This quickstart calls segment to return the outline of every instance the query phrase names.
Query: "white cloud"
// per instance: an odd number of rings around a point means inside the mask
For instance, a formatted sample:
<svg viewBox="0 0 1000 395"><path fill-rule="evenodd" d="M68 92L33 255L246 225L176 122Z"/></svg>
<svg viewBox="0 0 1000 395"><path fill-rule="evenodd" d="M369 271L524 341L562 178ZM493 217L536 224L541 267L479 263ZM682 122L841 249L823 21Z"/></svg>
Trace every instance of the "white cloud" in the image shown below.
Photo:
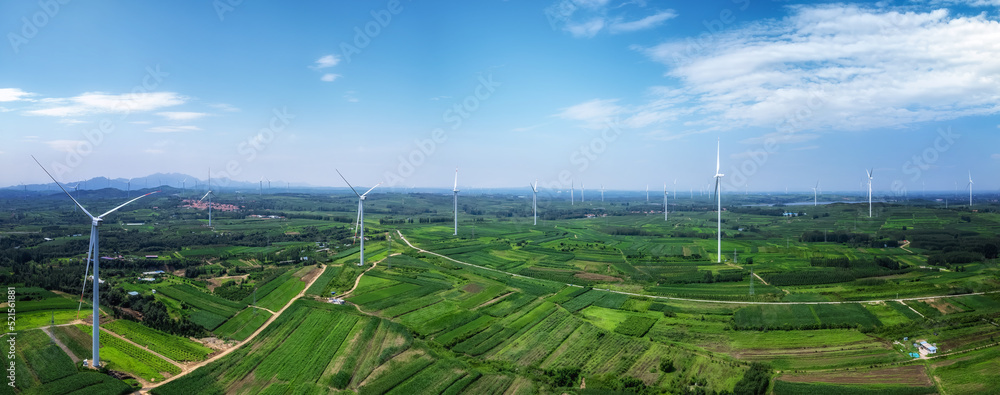
<svg viewBox="0 0 1000 395"><path fill-rule="evenodd" d="M183 132L200 131L201 127L185 125L183 126L159 126L150 128L145 131L155 133L168 133Z"/></svg>
<svg viewBox="0 0 1000 395"><path fill-rule="evenodd" d="M1000 45L990 44L1000 42L1000 24L984 15L952 17L947 10L905 13L840 5L792 8L792 15L780 21L765 21L708 37L710 45L696 45L688 40L671 41L640 50L649 57L668 66L667 75L678 80L686 100L682 105L705 126L717 126L728 129L752 126L788 131L803 130L861 130L888 127L901 127L915 122L947 120L972 115L986 115L1000 112L999 95Z"/></svg>
<svg viewBox="0 0 1000 395"><path fill-rule="evenodd" d="M133 121L128 123L132 124L143 125L147 124L151 124L151 122L149 121Z"/></svg>
<svg viewBox="0 0 1000 395"><path fill-rule="evenodd" d="M603 28L605 23L603 18L595 18L588 21L580 23L572 23L566 25L565 30L571 33L574 37L583 38L589 38L593 37Z"/></svg>
<svg viewBox="0 0 1000 395"><path fill-rule="evenodd" d="M321 77L321 81L328 82L332 82L336 80L338 78L342 76L338 74L329 73L325 74Z"/></svg>
<svg viewBox="0 0 1000 395"><path fill-rule="evenodd" d="M64 124L73 125L86 123L85 121L74 119L61 119L57 122Z"/></svg>
<svg viewBox="0 0 1000 395"><path fill-rule="evenodd" d="M626 22L617 21L609 26L609 31L612 33L632 32L652 28L658 26L667 20L672 19L679 15L673 10L666 10L634 21Z"/></svg>
<svg viewBox="0 0 1000 395"><path fill-rule="evenodd" d="M83 140L55 140L51 141L46 141L45 144L49 145L53 149L57 151L64 152L76 152L78 147L79 147L87 142Z"/></svg>
<svg viewBox="0 0 1000 395"><path fill-rule="evenodd" d="M991 158L995 160L1000 160L1000 153L996 153L991 155Z"/></svg>
<svg viewBox="0 0 1000 395"><path fill-rule="evenodd" d="M0 88L0 102L23 101L31 101L29 97L36 95L32 93L26 92L18 88Z"/></svg>
<svg viewBox="0 0 1000 395"><path fill-rule="evenodd" d="M44 108L26 111L27 115L52 116L59 117L80 116L104 113L123 113L148 111L183 104L187 99L173 92L156 92L137 94L111 94L99 92L88 92L71 98L48 98L40 100Z"/></svg>
<svg viewBox="0 0 1000 395"><path fill-rule="evenodd" d="M335 66L339 63L341 59L335 55L331 54L330 55L326 55L322 57L315 61L315 64L311 67L318 70L319 69L327 68Z"/></svg>
<svg viewBox="0 0 1000 395"><path fill-rule="evenodd" d="M223 103L215 103L211 104L208 104L208 106L217 109L221 111L230 112L238 112L241 110L240 109L236 107L229 104Z"/></svg>
<svg viewBox="0 0 1000 395"><path fill-rule="evenodd" d="M548 124L549 123L541 123L533 125L529 126L523 127L517 127L510 130L513 132L525 132L544 126Z"/></svg>
<svg viewBox="0 0 1000 395"><path fill-rule="evenodd" d="M193 112L159 112L155 114L170 120L180 121L184 121L197 119L208 115L207 113Z"/></svg>
<svg viewBox="0 0 1000 395"><path fill-rule="evenodd" d="M10 112L15 110L8 108L0 106L0 113L6 112Z"/></svg>
<svg viewBox="0 0 1000 395"><path fill-rule="evenodd" d="M616 104L617 99L594 99L592 100L565 108L554 116L565 119L583 122L586 126L596 128L604 127L608 122L612 122L618 115L624 113L626 109Z"/></svg>

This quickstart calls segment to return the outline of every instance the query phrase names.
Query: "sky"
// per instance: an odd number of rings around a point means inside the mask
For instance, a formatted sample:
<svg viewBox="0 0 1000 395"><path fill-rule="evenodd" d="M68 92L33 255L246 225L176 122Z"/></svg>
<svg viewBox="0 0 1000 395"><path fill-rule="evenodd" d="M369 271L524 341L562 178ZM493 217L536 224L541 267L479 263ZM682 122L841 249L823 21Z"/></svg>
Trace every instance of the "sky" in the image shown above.
<svg viewBox="0 0 1000 395"><path fill-rule="evenodd" d="M237 0L96 2L43 0L0 4L0 169L0 186L48 182L29 155L33 155L63 183L95 177L126 178L173 172L254 182L262 177L291 185L343 186L337 168L356 186L451 187L458 167L460 188L520 187L537 179L543 188L660 189L701 189L713 183L717 148L725 191L810 190L817 182L828 191L860 191L873 168L873 189L887 195L925 190L966 190L970 172L977 191L1000 191L1000 0L942 0L838 3L750 0L692 2L639 0L258 2Z"/></svg>

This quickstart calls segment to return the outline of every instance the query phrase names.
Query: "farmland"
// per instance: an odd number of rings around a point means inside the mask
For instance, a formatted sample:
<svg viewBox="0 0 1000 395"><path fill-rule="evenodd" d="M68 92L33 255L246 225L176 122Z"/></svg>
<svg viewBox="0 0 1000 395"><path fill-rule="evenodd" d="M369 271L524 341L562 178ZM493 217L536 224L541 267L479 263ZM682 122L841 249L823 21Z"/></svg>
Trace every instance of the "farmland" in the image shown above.
<svg viewBox="0 0 1000 395"><path fill-rule="evenodd" d="M163 226L197 242L160 253L160 259L130 263L108 262L102 270L114 291L101 304L107 316L102 327L150 350L103 332L101 355L111 368L140 378L154 393L254 393L355 391L359 393L577 393L582 380L593 391L655 392L681 388L708 393L734 391L756 362L767 364L774 393L877 391L888 393L986 393L1000 333L1000 269L994 256L970 262L948 262L946 248L976 248L999 241L1000 217L985 209L966 222L967 213L924 205L884 205L879 218L858 218L849 205L819 206L812 215L787 218L736 205L729 208L734 225L724 230L722 263L716 262L713 213L700 210L697 199L678 202L669 222L630 209L643 203L620 200L574 207L552 202L536 227L522 216L471 215L454 237L450 226L434 225L451 201L428 193L405 197L411 223L401 219L398 194L371 200L365 268L357 266L359 247L351 241L352 204L348 199L302 195L269 197L271 204L325 207L326 211L305 211L309 219L266 220L222 218L214 236L196 220L165 221ZM19 286L25 300L18 300L20 330L45 327L55 318L53 332L78 359L90 358L87 305L76 322L78 278L69 290ZM516 197L468 197L494 214L523 205ZM924 339L940 348L941 357L913 360L913 339ZM137 281L136 271L166 269L152 281ZM914 223L938 223L943 230L911 232ZM906 251L889 243L906 238L911 242ZM345 307L328 303L330 295L346 299ZM213 359L196 370L179 365ZM831 228L826 242L813 229ZM210 347L215 338L225 343L224 352ZM137 235L108 231L122 241ZM279 315L280 310L302 292L304 296ZM584 213L610 214L586 219Z"/></svg>

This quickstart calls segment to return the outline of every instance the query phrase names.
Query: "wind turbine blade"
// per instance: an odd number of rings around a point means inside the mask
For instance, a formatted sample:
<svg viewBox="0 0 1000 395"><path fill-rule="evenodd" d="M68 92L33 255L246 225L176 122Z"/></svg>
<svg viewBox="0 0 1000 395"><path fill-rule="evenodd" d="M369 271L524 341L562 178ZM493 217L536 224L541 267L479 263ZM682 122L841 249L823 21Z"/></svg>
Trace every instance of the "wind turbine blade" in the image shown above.
<svg viewBox="0 0 1000 395"><path fill-rule="evenodd" d="M716 174L718 174L720 170L720 155L721 139L717 140L717 161Z"/></svg>
<svg viewBox="0 0 1000 395"><path fill-rule="evenodd" d="M67 194L80 209L92 219L95 217L81 205L48 171L40 163L32 154L31 156L32 158L43 170L57 185L62 190Z"/></svg>
<svg viewBox="0 0 1000 395"><path fill-rule="evenodd" d="M458 169L456 168L455 174L455 178L453 191L457 191L457 185Z"/></svg>
<svg viewBox="0 0 1000 395"><path fill-rule="evenodd" d="M149 195L154 194L159 192L161 191L155 191L140 196L136 198L130 200L106 212L98 217L98 218L102 218L107 215L133 202Z"/></svg>
<svg viewBox="0 0 1000 395"><path fill-rule="evenodd" d="M367 191L363 194L359 195L362 197L366 196L366 195L377 187L381 185L381 182L379 182L379 183L372 187Z"/></svg>
<svg viewBox="0 0 1000 395"><path fill-rule="evenodd" d="M349 186L356 195L360 197L361 196L346 179L339 171L340 170L335 169L337 172L341 177Z"/></svg>
<svg viewBox="0 0 1000 395"><path fill-rule="evenodd" d="M199 198L199 202L203 201L205 198L209 196L210 193L211 195L211 191L207 192L200 200Z"/></svg>

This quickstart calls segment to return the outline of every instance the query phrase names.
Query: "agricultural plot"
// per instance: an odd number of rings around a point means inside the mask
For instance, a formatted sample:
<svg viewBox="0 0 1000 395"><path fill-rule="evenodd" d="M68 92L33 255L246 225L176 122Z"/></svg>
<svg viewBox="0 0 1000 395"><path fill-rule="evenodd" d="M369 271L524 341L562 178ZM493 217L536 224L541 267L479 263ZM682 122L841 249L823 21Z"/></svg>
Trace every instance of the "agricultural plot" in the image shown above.
<svg viewBox="0 0 1000 395"><path fill-rule="evenodd" d="M269 319L272 314L264 310L252 307L248 307L233 317L228 320L213 331L217 336L239 340L243 340L255 331Z"/></svg>
<svg viewBox="0 0 1000 395"><path fill-rule="evenodd" d="M164 378L163 374L177 374L181 372L180 368L145 350L117 337L102 331L100 335L101 350L100 350L102 362L107 364L111 369L124 371L135 375L151 382L162 381ZM92 330L89 325L75 325L81 332L88 333Z"/></svg>
<svg viewBox="0 0 1000 395"><path fill-rule="evenodd" d="M736 311L734 315L734 327L741 329L826 329L831 328L874 327L882 324L874 315L859 304L819 304L817 305L757 305L744 307Z"/></svg>
<svg viewBox="0 0 1000 395"><path fill-rule="evenodd" d="M103 325L101 327L111 331L166 357L178 362L204 360L213 350L189 339L152 329L136 322L119 319Z"/></svg>
<svg viewBox="0 0 1000 395"><path fill-rule="evenodd" d="M246 305L221 298L201 291L196 288L186 284L180 284L161 287L158 290L159 293L178 301L190 305L196 309L191 315L192 321L210 330L214 329L228 318L234 315Z"/></svg>
<svg viewBox="0 0 1000 395"><path fill-rule="evenodd" d="M381 319L358 315L353 308L301 300L295 303L280 317L249 345L178 380L152 390L155 394L188 394L193 393L218 394L227 392L244 393L261 393L269 391L282 391L309 382L308 392L329 392L348 388L363 393L405 392L428 385L430 378L438 379L430 384L447 389L465 377L479 376L458 364L435 357L424 349L413 346L406 329ZM435 372L450 372L443 376L436 376ZM448 383L440 382L446 376Z"/></svg>
<svg viewBox="0 0 1000 395"><path fill-rule="evenodd" d="M116 395L128 393L133 390L128 384L104 374L87 370L81 371L66 353L57 345L41 330L26 330L18 333L16 340L18 346L14 355L15 379L16 387L12 388L5 385L0 392L39 395L76 393L85 394L101 394ZM6 343L9 335L5 335L2 340Z"/></svg>

